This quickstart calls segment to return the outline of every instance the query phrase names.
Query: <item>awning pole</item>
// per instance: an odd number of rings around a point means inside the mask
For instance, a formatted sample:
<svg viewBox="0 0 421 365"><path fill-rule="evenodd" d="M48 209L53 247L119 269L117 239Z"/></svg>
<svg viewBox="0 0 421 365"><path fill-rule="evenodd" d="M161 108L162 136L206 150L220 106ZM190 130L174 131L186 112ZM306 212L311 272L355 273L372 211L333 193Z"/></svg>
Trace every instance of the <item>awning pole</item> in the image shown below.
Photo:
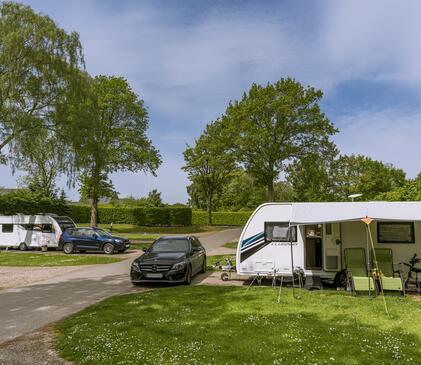
<svg viewBox="0 0 421 365"><path fill-rule="evenodd" d="M290 246L291 264L292 282L292 286L293 296L295 299L295 291L294 272L294 267L293 248L291 231L291 224L289 223L288 233L290 240ZM298 235L298 232L297 233Z"/></svg>

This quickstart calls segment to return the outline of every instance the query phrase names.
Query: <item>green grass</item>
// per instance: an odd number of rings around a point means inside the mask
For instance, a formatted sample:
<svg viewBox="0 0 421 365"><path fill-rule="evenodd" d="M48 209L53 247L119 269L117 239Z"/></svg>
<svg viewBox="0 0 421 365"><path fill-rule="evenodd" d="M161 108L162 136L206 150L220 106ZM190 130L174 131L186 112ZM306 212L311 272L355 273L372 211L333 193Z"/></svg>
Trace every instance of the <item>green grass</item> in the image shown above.
<svg viewBox="0 0 421 365"><path fill-rule="evenodd" d="M33 253L22 253L0 252L0 266L30 266L34 267L69 266L83 265L106 264L121 261L120 259L111 257L71 255L58 254L40 253L35 254Z"/></svg>
<svg viewBox="0 0 421 365"><path fill-rule="evenodd" d="M222 230L228 228L225 226L216 226L198 225L174 227L162 227L140 226L128 224L113 224L113 234L135 234L154 233L159 236L165 234L189 234L206 232L211 231L217 231ZM98 226L109 231L110 229L110 224L99 224ZM89 226L89 224L79 223L78 222L77 226Z"/></svg>
<svg viewBox="0 0 421 365"><path fill-rule="evenodd" d="M235 249L237 248L238 242L236 241L234 242L230 242L223 245L223 247Z"/></svg>
<svg viewBox="0 0 421 365"><path fill-rule="evenodd" d="M235 255L215 255L213 256L207 256L207 263L206 261L207 270L213 271L213 270L217 271L221 270L217 268L217 269L212 268L212 265L217 263L219 260L221 266L226 266L227 264L224 258L231 258L233 262L234 266L236 261L235 259Z"/></svg>
<svg viewBox="0 0 421 365"><path fill-rule="evenodd" d="M294 299L290 289L283 288L280 303L276 303L278 291L268 287L254 287L247 291L245 287L178 286L115 297L101 302L63 320L57 324L58 336L56 340L56 346L61 356L79 364L262 364L315 365L333 364L362 365L417 364L421 356L421 303L409 298L389 297L390 317L383 312L381 299L352 296L344 292L326 291L299 291L300 299Z"/></svg>

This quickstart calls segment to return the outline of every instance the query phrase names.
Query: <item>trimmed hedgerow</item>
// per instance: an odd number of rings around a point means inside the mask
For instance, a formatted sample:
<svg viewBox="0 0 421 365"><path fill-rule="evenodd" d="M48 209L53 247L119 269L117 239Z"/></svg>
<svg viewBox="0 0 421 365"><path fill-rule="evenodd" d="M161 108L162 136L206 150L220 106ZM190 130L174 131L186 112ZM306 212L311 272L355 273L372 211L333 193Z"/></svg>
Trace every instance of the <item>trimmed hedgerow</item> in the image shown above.
<svg viewBox="0 0 421 365"><path fill-rule="evenodd" d="M50 198L25 190L18 190L11 193L0 195L0 215L11 215L21 213L31 215L39 213L53 213L61 215L65 215L68 214L67 204L63 200Z"/></svg>
<svg viewBox="0 0 421 365"><path fill-rule="evenodd" d="M98 211L98 222L104 224L115 223L130 224L146 226L186 226L191 225L192 213L190 208L186 207L125 207L99 206ZM74 221L80 223L89 223L90 219L90 206L71 205L71 211L69 214Z"/></svg>
<svg viewBox="0 0 421 365"><path fill-rule="evenodd" d="M242 212L212 212L212 224L215 225L241 226L246 224L248 220L252 213L253 212L246 212L240 211ZM192 225L203 225L207 224L207 212L203 211L192 211Z"/></svg>

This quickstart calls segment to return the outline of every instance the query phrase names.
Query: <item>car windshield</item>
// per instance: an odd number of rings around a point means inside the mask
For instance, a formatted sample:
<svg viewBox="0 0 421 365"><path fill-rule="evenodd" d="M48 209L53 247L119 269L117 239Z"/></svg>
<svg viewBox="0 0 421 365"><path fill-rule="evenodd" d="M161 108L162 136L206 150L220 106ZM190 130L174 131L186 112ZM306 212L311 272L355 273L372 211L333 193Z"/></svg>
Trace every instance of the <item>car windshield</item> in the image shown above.
<svg viewBox="0 0 421 365"><path fill-rule="evenodd" d="M95 229L95 231L99 236L106 237L112 237L112 235L106 231L102 229Z"/></svg>
<svg viewBox="0 0 421 365"><path fill-rule="evenodd" d="M151 252L187 252L188 250L189 245L188 244L188 240L184 239L161 239L157 241L156 241L151 248Z"/></svg>

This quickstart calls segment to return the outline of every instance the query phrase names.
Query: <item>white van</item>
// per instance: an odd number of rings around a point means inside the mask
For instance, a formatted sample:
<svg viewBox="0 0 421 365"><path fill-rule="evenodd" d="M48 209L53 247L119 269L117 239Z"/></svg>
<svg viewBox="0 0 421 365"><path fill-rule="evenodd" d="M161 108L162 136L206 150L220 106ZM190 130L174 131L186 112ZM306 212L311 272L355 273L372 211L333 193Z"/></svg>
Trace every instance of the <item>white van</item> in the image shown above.
<svg viewBox="0 0 421 365"><path fill-rule="evenodd" d="M23 251L29 248L37 248L45 245L52 248L57 248L60 236L68 228L77 227L71 218L64 216L60 216L53 214L45 214L29 215L17 214L10 216L0 216L0 247L9 248L18 248Z"/></svg>

